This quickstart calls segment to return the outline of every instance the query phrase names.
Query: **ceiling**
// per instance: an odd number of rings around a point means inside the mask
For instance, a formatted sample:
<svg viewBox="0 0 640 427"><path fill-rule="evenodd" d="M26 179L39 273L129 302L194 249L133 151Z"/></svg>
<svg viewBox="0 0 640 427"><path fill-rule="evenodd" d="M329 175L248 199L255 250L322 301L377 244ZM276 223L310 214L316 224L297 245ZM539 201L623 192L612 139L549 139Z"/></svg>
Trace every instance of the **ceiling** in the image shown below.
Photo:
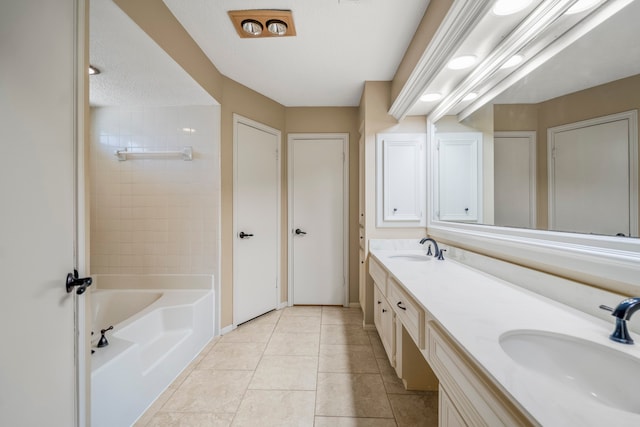
<svg viewBox="0 0 640 427"><path fill-rule="evenodd" d="M429 3L429 0L402 0L402 8L394 0L163 0L167 6L222 74L286 106L358 106L365 81L391 81ZM91 105L178 105L206 103L206 93L160 48L110 0L91 0L90 62L102 69L102 74L91 78ZM250 39L240 39L226 11L240 9L292 9L297 35L293 37Z"/></svg>
<svg viewBox="0 0 640 427"><path fill-rule="evenodd" d="M154 42L111 0L90 0L90 63L101 70L101 74L90 77L90 106L174 106L197 105L217 105L218 103L198 84L165 52Z"/></svg>

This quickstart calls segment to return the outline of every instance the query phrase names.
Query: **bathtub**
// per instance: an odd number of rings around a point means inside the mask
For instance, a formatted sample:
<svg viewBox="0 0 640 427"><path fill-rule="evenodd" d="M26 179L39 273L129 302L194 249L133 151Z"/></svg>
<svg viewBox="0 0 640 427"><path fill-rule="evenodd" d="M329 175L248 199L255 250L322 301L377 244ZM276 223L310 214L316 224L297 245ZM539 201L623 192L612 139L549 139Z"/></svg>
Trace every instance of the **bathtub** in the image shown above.
<svg viewBox="0 0 640 427"><path fill-rule="evenodd" d="M92 314L92 349L96 351L91 357L91 427L131 426L213 337L213 291L206 290L96 290L91 293ZM96 348L101 330L113 325L114 329L106 333L109 345L101 348Z"/></svg>

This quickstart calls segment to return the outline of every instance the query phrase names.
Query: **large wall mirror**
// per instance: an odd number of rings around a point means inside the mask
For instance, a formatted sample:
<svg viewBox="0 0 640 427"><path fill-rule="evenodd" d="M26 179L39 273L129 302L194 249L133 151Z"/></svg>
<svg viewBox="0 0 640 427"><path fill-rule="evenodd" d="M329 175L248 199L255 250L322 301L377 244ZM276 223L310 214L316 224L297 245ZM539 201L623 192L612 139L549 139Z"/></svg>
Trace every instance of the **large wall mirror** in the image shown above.
<svg viewBox="0 0 640 427"><path fill-rule="evenodd" d="M453 1L452 31L464 32L459 27L471 22L459 44L434 48L423 64L425 69L436 60L439 73L416 75L416 89L395 102L390 111L394 116L427 114L429 153L429 234L444 242L629 295L640 293L639 183L638 114L640 107L640 31L640 0L532 0L519 12L506 18L495 13L496 0L480 0L476 2ZM465 71L451 69L448 60L473 53L478 61ZM520 64L512 59L521 54Z"/></svg>
<svg viewBox="0 0 640 427"><path fill-rule="evenodd" d="M435 122L436 139L441 140L438 149L440 172L437 179L439 196L434 214L436 220L451 221L623 237L638 237L638 151L637 112L640 107L640 28L640 1L634 1L568 46L490 101L470 114L459 114L465 110L459 105ZM482 140L482 150L477 152L482 171L470 181L468 171L442 167L447 138L457 133L461 135L476 133ZM457 195L457 215L445 214L445 203L451 205L451 194ZM477 187L478 199L467 200L468 194L462 187ZM465 181L451 187L450 175L467 176ZM464 216L477 207L482 215ZM446 163L468 165L469 159ZM463 156L469 156L468 151L456 150Z"/></svg>

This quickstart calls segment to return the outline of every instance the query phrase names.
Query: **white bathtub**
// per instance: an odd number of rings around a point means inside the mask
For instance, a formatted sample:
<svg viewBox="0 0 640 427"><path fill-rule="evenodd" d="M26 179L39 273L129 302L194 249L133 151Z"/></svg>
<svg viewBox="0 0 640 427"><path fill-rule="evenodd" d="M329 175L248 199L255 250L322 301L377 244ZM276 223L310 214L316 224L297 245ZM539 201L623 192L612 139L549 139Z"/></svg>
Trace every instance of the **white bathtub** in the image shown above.
<svg viewBox="0 0 640 427"><path fill-rule="evenodd" d="M91 357L91 427L129 426L134 423L163 391L202 349L213 336L213 292L208 290L96 290L91 294L93 315L92 324L92 348L96 351ZM110 345L100 348L96 348L101 330L113 325L114 329L106 333Z"/></svg>

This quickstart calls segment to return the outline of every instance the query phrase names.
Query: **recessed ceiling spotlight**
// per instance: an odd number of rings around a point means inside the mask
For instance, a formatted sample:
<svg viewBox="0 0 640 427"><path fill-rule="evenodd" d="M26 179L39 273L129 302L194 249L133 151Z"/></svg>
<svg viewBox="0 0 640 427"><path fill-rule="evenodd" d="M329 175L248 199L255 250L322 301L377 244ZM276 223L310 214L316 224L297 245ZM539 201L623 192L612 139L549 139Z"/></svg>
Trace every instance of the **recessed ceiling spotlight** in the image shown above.
<svg viewBox="0 0 640 427"><path fill-rule="evenodd" d="M101 71L97 68L91 65L89 65L88 72L89 75L96 75L101 73Z"/></svg>
<svg viewBox="0 0 640 427"><path fill-rule="evenodd" d="M501 69L505 69L514 67L518 65L523 61L524 57L518 54L513 56L504 63L502 64Z"/></svg>
<svg viewBox="0 0 640 427"><path fill-rule="evenodd" d="M477 60L476 56L472 55L464 55L451 59L447 65L448 68L454 70L460 70L468 68L474 65Z"/></svg>
<svg viewBox="0 0 640 427"><path fill-rule="evenodd" d="M288 28L286 23L280 20L276 19L273 19L266 22L267 30L271 33L275 35L281 36L286 34Z"/></svg>
<svg viewBox="0 0 640 427"><path fill-rule="evenodd" d="M244 32L248 34L253 36L257 36L261 34L263 29L263 27L261 23L255 20L249 19L243 20L241 25Z"/></svg>
<svg viewBox="0 0 640 427"><path fill-rule="evenodd" d="M474 92L469 92L463 99L463 101L469 101L474 99L478 97L478 94Z"/></svg>
<svg viewBox="0 0 640 427"><path fill-rule="evenodd" d="M569 15L579 13L589 9L593 7L597 4L602 0L579 0L570 7L565 13Z"/></svg>
<svg viewBox="0 0 640 427"><path fill-rule="evenodd" d="M433 102L442 99L443 95L439 93L426 93L419 98L423 102Z"/></svg>
<svg viewBox="0 0 640 427"><path fill-rule="evenodd" d="M532 0L498 0L493 7L492 11L496 15L500 16L504 16L514 14L524 9L532 3Z"/></svg>

